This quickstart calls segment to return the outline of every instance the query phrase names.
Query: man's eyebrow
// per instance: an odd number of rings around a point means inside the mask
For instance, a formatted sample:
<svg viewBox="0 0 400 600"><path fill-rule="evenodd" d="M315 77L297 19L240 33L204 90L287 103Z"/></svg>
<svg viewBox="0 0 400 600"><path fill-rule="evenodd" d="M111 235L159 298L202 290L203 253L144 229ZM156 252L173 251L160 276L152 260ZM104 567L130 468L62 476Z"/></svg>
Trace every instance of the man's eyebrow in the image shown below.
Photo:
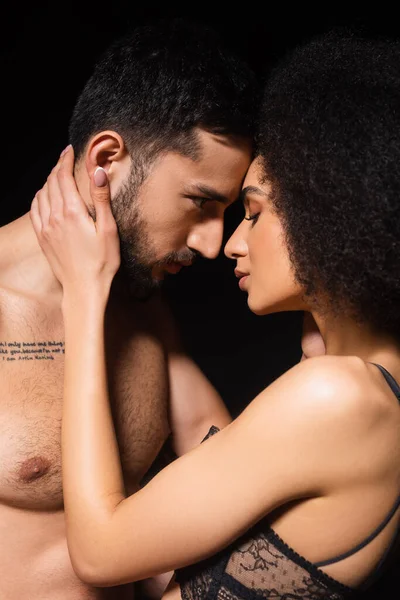
<svg viewBox="0 0 400 600"><path fill-rule="evenodd" d="M231 202L230 199L213 188L203 184L195 183L190 186L192 190L196 189L201 196L205 196L211 200L224 204L228 204Z"/></svg>
<svg viewBox="0 0 400 600"><path fill-rule="evenodd" d="M267 198L267 194L260 189L260 188L253 186L248 186L244 188L240 191L239 197L239 201L243 202L244 205L248 202L247 197L248 194L252 194L260 196L264 198L264 199Z"/></svg>

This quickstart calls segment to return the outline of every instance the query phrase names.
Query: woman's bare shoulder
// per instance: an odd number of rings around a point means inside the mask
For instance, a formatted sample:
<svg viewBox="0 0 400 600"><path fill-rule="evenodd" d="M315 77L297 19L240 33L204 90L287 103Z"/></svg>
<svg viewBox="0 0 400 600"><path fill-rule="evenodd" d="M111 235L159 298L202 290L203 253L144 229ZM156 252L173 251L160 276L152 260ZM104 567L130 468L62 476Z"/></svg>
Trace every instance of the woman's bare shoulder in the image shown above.
<svg viewBox="0 0 400 600"><path fill-rule="evenodd" d="M354 438L354 434L367 436L376 415L373 408L368 408L366 400L370 389L370 377L367 365L362 359L355 357L320 356L302 361L291 368L258 394L241 415L243 421L258 423L269 432L273 431L281 441L293 439L301 443L308 443L314 450L318 447L321 453L324 447L329 452L335 443Z"/></svg>
<svg viewBox="0 0 400 600"><path fill-rule="evenodd" d="M352 402L359 403L368 388L369 372L365 362L358 357L352 356L341 357L337 356L320 356L301 361L283 374L261 392L255 400L260 406L273 398L277 401L284 400L286 405L298 406L304 409L308 405L312 407L331 405L331 401L335 400L332 410L351 409Z"/></svg>

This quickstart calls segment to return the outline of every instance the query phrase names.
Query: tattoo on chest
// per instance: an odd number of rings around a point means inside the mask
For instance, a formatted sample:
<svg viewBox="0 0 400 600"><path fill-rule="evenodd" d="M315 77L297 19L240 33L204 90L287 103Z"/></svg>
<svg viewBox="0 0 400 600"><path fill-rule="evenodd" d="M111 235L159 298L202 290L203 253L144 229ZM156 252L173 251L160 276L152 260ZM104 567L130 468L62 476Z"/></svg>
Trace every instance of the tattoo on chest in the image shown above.
<svg viewBox="0 0 400 600"><path fill-rule="evenodd" d="M64 341L47 341L30 342L18 341L0 341L0 360L9 362L42 360L54 360L60 357L60 355L65 353L64 345Z"/></svg>

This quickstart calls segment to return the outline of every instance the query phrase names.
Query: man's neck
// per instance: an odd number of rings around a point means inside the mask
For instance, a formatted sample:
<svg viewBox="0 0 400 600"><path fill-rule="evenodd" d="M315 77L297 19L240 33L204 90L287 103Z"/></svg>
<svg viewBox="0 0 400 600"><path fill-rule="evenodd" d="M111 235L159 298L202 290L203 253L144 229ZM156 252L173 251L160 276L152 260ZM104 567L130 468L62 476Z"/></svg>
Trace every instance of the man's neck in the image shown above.
<svg viewBox="0 0 400 600"><path fill-rule="evenodd" d="M0 287L19 294L39 297L46 296L49 300L49 296L54 295L54 300L61 299L62 290L49 265L40 247L30 219L29 212L21 217L0 228Z"/></svg>

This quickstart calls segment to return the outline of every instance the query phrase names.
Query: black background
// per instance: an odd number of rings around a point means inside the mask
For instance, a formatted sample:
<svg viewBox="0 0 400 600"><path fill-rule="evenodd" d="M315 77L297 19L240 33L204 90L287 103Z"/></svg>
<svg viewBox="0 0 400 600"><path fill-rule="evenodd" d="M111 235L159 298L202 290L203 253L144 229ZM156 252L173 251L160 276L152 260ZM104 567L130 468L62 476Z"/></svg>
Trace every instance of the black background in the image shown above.
<svg viewBox="0 0 400 600"><path fill-rule="evenodd" d="M33 3L27 6L17 5L2 12L0 65L2 110L1 114L2 164L1 225L28 211L33 195L42 185L61 151L68 142L67 129L73 105L97 58L112 40L134 25L162 16L187 16L212 25L219 30L228 44L248 61L259 76L263 76L285 51L311 36L336 26L357 26L368 33L398 36L400 27L394 13L361 12L352 14L332 8L326 3L323 9L291 8L286 4L280 8L264 2L260 7L249 5L243 7L230 5L218 9L218 15L202 4L186 12L174 10L171 5L161 8L139 6L133 2L112 1L105 6L94 3ZM237 414L261 389L300 358L301 313L257 317L248 310L245 296L238 288L230 261L221 255L216 261L203 261L170 280L167 286L189 351L219 390L233 414ZM242 207L235 205L226 212L226 239L241 217Z"/></svg>
<svg viewBox="0 0 400 600"><path fill-rule="evenodd" d="M111 41L134 25L162 16L187 16L212 25L221 32L226 41L247 60L261 77L286 50L315 34L342 25L361 28L365 33L398 36L400 31L394 3L390 10L383 5L353 13L326 3L312 9L302 2L296 9L285 3L280 6L275 3L225 5L221 7L214 3L212 12L207 5L186 6L187 12L174 10L171 4L161 9L149 3L148 7L130 2L112 1L105 6L95 3L34 3L2 9L0 51L1 97L1 199L0 226L26 212L35 193L42 185L61 151L67 143L67 126L75 100L90 73L95 60ZM172 279L167 286L189 351L221 393L234 416L266 385L300 358L301 313L256 317L248 310L245 296L238 288L230 262L221 255L216 261L201 262ZM226 238L241 218L241 207L235 205L226 212ZM368 597L381 598L397 597L398 589L389 593L388 580Z"/></svg>

